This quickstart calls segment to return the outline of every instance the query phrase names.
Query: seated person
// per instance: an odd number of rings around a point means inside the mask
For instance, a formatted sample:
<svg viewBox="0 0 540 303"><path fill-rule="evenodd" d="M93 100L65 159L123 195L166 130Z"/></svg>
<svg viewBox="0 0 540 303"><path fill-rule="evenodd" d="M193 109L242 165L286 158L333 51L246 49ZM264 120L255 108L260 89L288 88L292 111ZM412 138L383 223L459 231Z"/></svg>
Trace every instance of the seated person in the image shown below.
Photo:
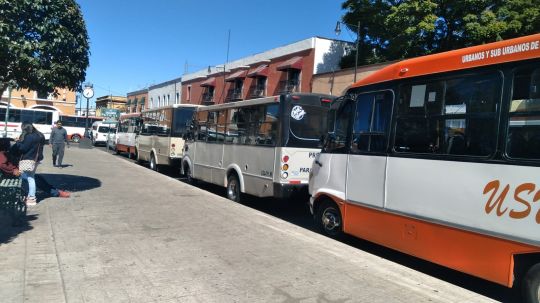
<svg viewBox="0 0 540 303"><path fill-rule="evenodd" d="M9 152L10 148L10 140L6 138L0 138L0 173L5 176L10 177L16 177L20 176L20 172L18 168L14 163L15 161L12 156ZM70 196L69 192L55 188L48 183L43 177L38 174L35 174L36 187L47 193L52 197L61 197L66 198Z"/></svg>

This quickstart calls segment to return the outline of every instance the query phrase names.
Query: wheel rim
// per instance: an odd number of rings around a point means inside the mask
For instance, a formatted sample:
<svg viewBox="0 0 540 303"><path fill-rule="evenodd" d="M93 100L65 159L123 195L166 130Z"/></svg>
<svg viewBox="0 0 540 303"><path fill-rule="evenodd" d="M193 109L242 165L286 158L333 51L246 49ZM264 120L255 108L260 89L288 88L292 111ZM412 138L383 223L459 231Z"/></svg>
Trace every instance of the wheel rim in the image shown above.
<svg viewBox="0 0 540 303"><path fill-rule="evenodd" d="M150 164L150 168L153 170L155 170L155 165L156 167L155 161L153 155L151 158Z"/></svg>
<svg viewBox="0 0 540 303"><path fill-rule="evenodd" d="M228 192L227 192L229 199L234 200L232 201L237 201L238 195L238 186L237 181L235 178L231 178L229 181L228 188Z"/></svg>
<svg viewBox="0 0 540 303"><path fill-rule="evenodd" d="M80 137L78 136L74 136L73 135L72 140L74 143L78 143L80 141Z"/></svg>
<svg viewBox="0 0 540 303"><path fill-rule="evenodd" d="M335 208L331 207L329 207L323 212L321 220L323 226L325 230L329 232L334 233L338 231L341 225L341 220L338 212Z"/></svg>

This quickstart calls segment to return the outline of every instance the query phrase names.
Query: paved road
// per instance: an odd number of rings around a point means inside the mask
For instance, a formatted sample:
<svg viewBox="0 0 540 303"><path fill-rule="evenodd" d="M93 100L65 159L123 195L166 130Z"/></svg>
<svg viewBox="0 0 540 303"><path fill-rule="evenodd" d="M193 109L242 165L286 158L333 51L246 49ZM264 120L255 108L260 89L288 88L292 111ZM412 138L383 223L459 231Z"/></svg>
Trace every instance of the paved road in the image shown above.
<svg viewBox="0 0 540 303"><path fill-rule="evenodd" d="M30 210L28 225L2 231L0 238L0 302L490 302L494 301L479 294L348 245L322 236L299 226L244 205L234 203L199 188L193 187L96 149L88 150L73 148L66 152L65 164L74 165L61 169L52 167L48 161L50 150L46 149L46 159L38 171L54 184L74 191L70 199L47 198Z"/></svg>

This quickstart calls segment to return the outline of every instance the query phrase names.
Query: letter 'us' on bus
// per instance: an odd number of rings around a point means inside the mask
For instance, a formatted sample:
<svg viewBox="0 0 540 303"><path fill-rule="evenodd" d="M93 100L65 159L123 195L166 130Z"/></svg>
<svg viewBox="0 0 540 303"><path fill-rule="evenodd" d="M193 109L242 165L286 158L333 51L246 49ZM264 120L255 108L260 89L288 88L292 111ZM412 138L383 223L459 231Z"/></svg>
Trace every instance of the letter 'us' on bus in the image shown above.
<svg viewBox="0 0 540 303"><path fill-rule="evenodd" d="M540 200L540 189L538 189L534 183L523 183L515 187L513 197L513 202L506 203L508 193L510 192L511 187L509 183L499 192L501 185L500 180L492 180L484 188L483 194L486 195L491 192L488 200L485 205L485 210L486 214L490 214L496 208L496 215L500 217L506 214L509 209L508 216L513 219L525 219L531 214L533 205ZM540 224L540 208L536 214L535 219L538 224Z"/></svg>

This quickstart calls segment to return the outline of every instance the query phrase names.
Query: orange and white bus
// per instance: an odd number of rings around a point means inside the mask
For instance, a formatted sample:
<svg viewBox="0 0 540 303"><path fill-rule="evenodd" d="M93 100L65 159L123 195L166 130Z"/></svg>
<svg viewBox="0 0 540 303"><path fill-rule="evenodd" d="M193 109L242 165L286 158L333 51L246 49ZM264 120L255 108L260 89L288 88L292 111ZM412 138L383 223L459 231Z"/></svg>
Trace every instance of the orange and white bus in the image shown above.
<svg viewBox="0 0 540 303"><path fill-rule="evenodd" d="M342 98L333 103L329 117L329 132L324 139L324 148L313 164L310 181L310 206L316 222L324 233L334 237L344 232L508 287L520 285L524 295L521 302L540 302L540 34L406 60L390 65L354 84Z"/></svg>
<svg viewBox="0 0 540 303"><path fill-rule="evenodd" d="M68 139L76 143L78 143L82 137L84 137L85 130L86 124L86 117L84 116L64 115L60 115L59 119L62 123L63 128L65 128L68 136ZM88 128L91 128L92 124L97 121L101 121L104 119L101 117L94 117L88 116Z"/></svg>
<svg viewBox="0 0 540 303"><path fill-rule="evenodd" d="M123 152L127 153L129 158L132 158L132 156L136 156L136 137L140 129L140 125L142 121L141 113L132 113L130 114L122 114L119 119L119 126L118 126L115 138L115 149L117 153Z"/></svg>

